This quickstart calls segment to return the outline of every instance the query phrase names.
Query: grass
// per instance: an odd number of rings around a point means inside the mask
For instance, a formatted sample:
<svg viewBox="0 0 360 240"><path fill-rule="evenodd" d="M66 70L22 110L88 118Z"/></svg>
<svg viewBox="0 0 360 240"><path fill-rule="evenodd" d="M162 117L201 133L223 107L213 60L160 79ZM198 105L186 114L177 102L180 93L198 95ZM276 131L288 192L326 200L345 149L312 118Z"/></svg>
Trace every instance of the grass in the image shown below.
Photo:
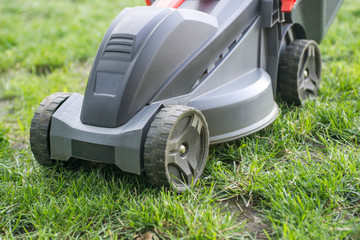
<svg viewBox="0 0 360 240"><path fill-rule="evenodd" d="M88 0L44 1L0 0L0 108L2 123L0 127L0 238L31 238L132 239L148 232L154 233L154 238L187 239L265 238L280 239L359 239L360 233L360 105L360 0L346 0L327 36L321 44L323 59L323 81L319 98L315 101L308 101L301 109L280 103L281 114L271 126L248 137L212 147L205 174L197 187L181 195L162 189L154 188L146 183L145 177L122 173L113 168L93 166L77 162L52 168L40 167L33 158L27 140L32 115L39 102L51 93L60 91L83 92L92 61L105 30L119 11L127 6L144 4L141 0L134 1L106 0L102 1Z"/></svg>

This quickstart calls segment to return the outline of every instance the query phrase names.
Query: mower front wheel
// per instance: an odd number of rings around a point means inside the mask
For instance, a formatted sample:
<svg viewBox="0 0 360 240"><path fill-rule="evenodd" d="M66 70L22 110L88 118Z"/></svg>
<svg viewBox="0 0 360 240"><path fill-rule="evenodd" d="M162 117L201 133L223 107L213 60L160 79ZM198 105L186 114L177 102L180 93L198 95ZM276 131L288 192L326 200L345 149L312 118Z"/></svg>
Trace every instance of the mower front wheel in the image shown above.
<svg viewBox="0 0 360 240"><path fill-rule="evenodd" d="M208 126L204 116L201 112L193 108L185 106L174 105L163 108L156 116L151 125L146 138L144 150L145 171L148 178L149 182L159 186L169 187L178 192L182 192L196 184L203 172L205 167L209 149L209 135Z"/></svg>
<svg viewBox="0 0 360 240"><path fill-rule="evenodd" d="M49 96L42 101L39 106L36 110L33 118L31 123L30 134L30 141L31 149L35 158L40 165L47 166L53 166L55 162L50 158L50 145L49 138L51 119L52 116L59 107L65 102L68 97L70 97L71 93L58 92L60 93L55 93Z"/></svg>

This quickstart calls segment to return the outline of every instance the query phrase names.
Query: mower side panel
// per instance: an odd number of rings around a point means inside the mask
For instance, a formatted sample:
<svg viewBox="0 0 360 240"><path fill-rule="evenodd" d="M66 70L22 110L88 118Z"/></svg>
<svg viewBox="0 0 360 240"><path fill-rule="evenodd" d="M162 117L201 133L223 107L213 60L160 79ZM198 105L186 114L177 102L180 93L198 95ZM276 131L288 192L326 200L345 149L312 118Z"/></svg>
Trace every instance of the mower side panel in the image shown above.
<svg viewBox="0 0 360 240"><path fill-rule="evenodd" d="M269 74L263 69L265 57L264 52L267 45L263 38L264 34L261 27L263 22L260 15L252 24L244 34L237 44L219 64L215 70L196 88L193 91L192 96L194 99L190 100L189 105L201 110L208 122L210 135L210 142L213 144L233 140L253 133L265 127L274 121L278 114L279 110L273 96L272 80Z"/></svg>
<svg viewBox="0 0 360 240"><path fill-rule="evenodd" d="M266 48L266 43L264 39L264 33L261 28L262 20L259 15L252 23L237 42L227 53L203 81L188 94L175 98L162 101L162 104L167 105L178 104L191 106L200 110L205 116L209 126L210 140L211 144L229 141L251 134L265 127L273 122L278 115L279 109L274 99L273 95L272 80L269 74L263 69L266 64L264 52Z"/></svg>
<svg viewBox="0 0 360 240"><path fill-rule="evenodd" d="M143 167L143 162L142 158L144 141L144 136L147 132L149 124L160 108L162 104L155 104L145 107L123 126L116 128L108 128L96 127L83 124L80 120L80 115L83 99L82 95L74 93L55 113L52 117L50 132L50 147L51 159L66 161L73 157L90 161L115 164L122 170L128 172L136 174L141 174Z"/></svg>
<svg viewBox="0 0 360 240"><path fill-rule="evenodd" d="M261 40L261 18L258 16L242 34L241 38L231 47L228 50L227 54L224 54L215 65L214 71L209 71L208 76L196 86L193 87L192 93L192 97L196 97L218 88L246 74L251 71L260 67L260 61L261 51L264 47L264 43Z"/></svg>
<svg viewBox="0 0 360 240"><path fill-rule="evenodd" d="M291 16L293 22L301 25L305 30L307 39L311 39L321 42L329 28L341 5L344 0L298 0L298 1L293 10Z"/></svg>
<svg viewBox="0 0 360 240"><path fill-rule="evenodd" d="M219 30L196 52L189 58L186 61L161 87L157 93L150 102L155 102L160 101L189 93L195 85L213 70L216 65L232 46L234 46L259 15L259 11L260 1L248 0L229 0L225 1L220 1L211 13L217 17L219 24Z"/></svg>

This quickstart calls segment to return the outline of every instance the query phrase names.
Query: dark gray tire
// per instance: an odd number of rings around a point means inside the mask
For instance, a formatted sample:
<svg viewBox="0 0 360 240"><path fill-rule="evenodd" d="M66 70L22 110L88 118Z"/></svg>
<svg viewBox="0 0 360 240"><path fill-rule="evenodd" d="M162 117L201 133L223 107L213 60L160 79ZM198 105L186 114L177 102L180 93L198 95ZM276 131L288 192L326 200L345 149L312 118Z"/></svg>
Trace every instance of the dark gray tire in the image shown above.
<svg viewBox="0 0 360 240"><path fill-rule="evenodd" d="M52 166L56 163L50 158L50 149L49 134L50 130L51 118L54 113L61 105L72 93L65 93L61 92L59 93L55 93L49 96L42 101L39 106L36 110L33 118L31 123L30 134L30 141L31 149L35 158L40 165L47 166Z"/></svg>
<svg viewBox="0 0 360 240"><path fill-rule="evenodd" d="M302 104L305 99L316 97L320 89L322 67L321 66L321 54L317 42L310 40L295 40L287 46L285 51L280 58L279 67L277 89L283 100L289 104L298 106Z"/></svg>
<svg viewBox="0 0 360 240"><path fill-rule="evenodd" d="M156 116L151 125L146 138L144 149L145 172L150 183L160 186L169 187L178 192L182 192L186 190L196 183L200 179L205 167L209 149L209 135L208 126L205 118L202 113L194 108L183 106L175 105L163 108Z"/></svg>

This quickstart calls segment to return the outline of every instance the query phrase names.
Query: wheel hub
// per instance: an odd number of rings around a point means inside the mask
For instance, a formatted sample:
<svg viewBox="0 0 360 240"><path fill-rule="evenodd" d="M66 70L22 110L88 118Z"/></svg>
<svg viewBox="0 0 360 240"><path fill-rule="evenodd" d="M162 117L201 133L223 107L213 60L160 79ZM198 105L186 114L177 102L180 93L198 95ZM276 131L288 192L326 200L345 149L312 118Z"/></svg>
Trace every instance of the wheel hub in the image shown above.
<svg viewBox="0 0 360 240"><path fill-rule="evenodd" d="M209 135L208 128L205 118L199 110L186 106L172 105L174 106L167 106L158 113L153 122L148 133L144 148L144 162L146 173L150 180L157 185L164 185L172 188L179 192L183 192L196 183L199 179L204 170L208 154Z"/></svg>
<svg viewBox="0 0 360 240"><path fill-rule="evenodd" d="M184 155L187 151L187 149L185 145L183 144L182 144L179 149L179 151L180 155Z"/></svg>
<svg viewBox="0 0 360 240"><path fill-rule="evenodd" d="M309 71L307 68L304 72L304 76L306 80L309 76Z"/></svg>

